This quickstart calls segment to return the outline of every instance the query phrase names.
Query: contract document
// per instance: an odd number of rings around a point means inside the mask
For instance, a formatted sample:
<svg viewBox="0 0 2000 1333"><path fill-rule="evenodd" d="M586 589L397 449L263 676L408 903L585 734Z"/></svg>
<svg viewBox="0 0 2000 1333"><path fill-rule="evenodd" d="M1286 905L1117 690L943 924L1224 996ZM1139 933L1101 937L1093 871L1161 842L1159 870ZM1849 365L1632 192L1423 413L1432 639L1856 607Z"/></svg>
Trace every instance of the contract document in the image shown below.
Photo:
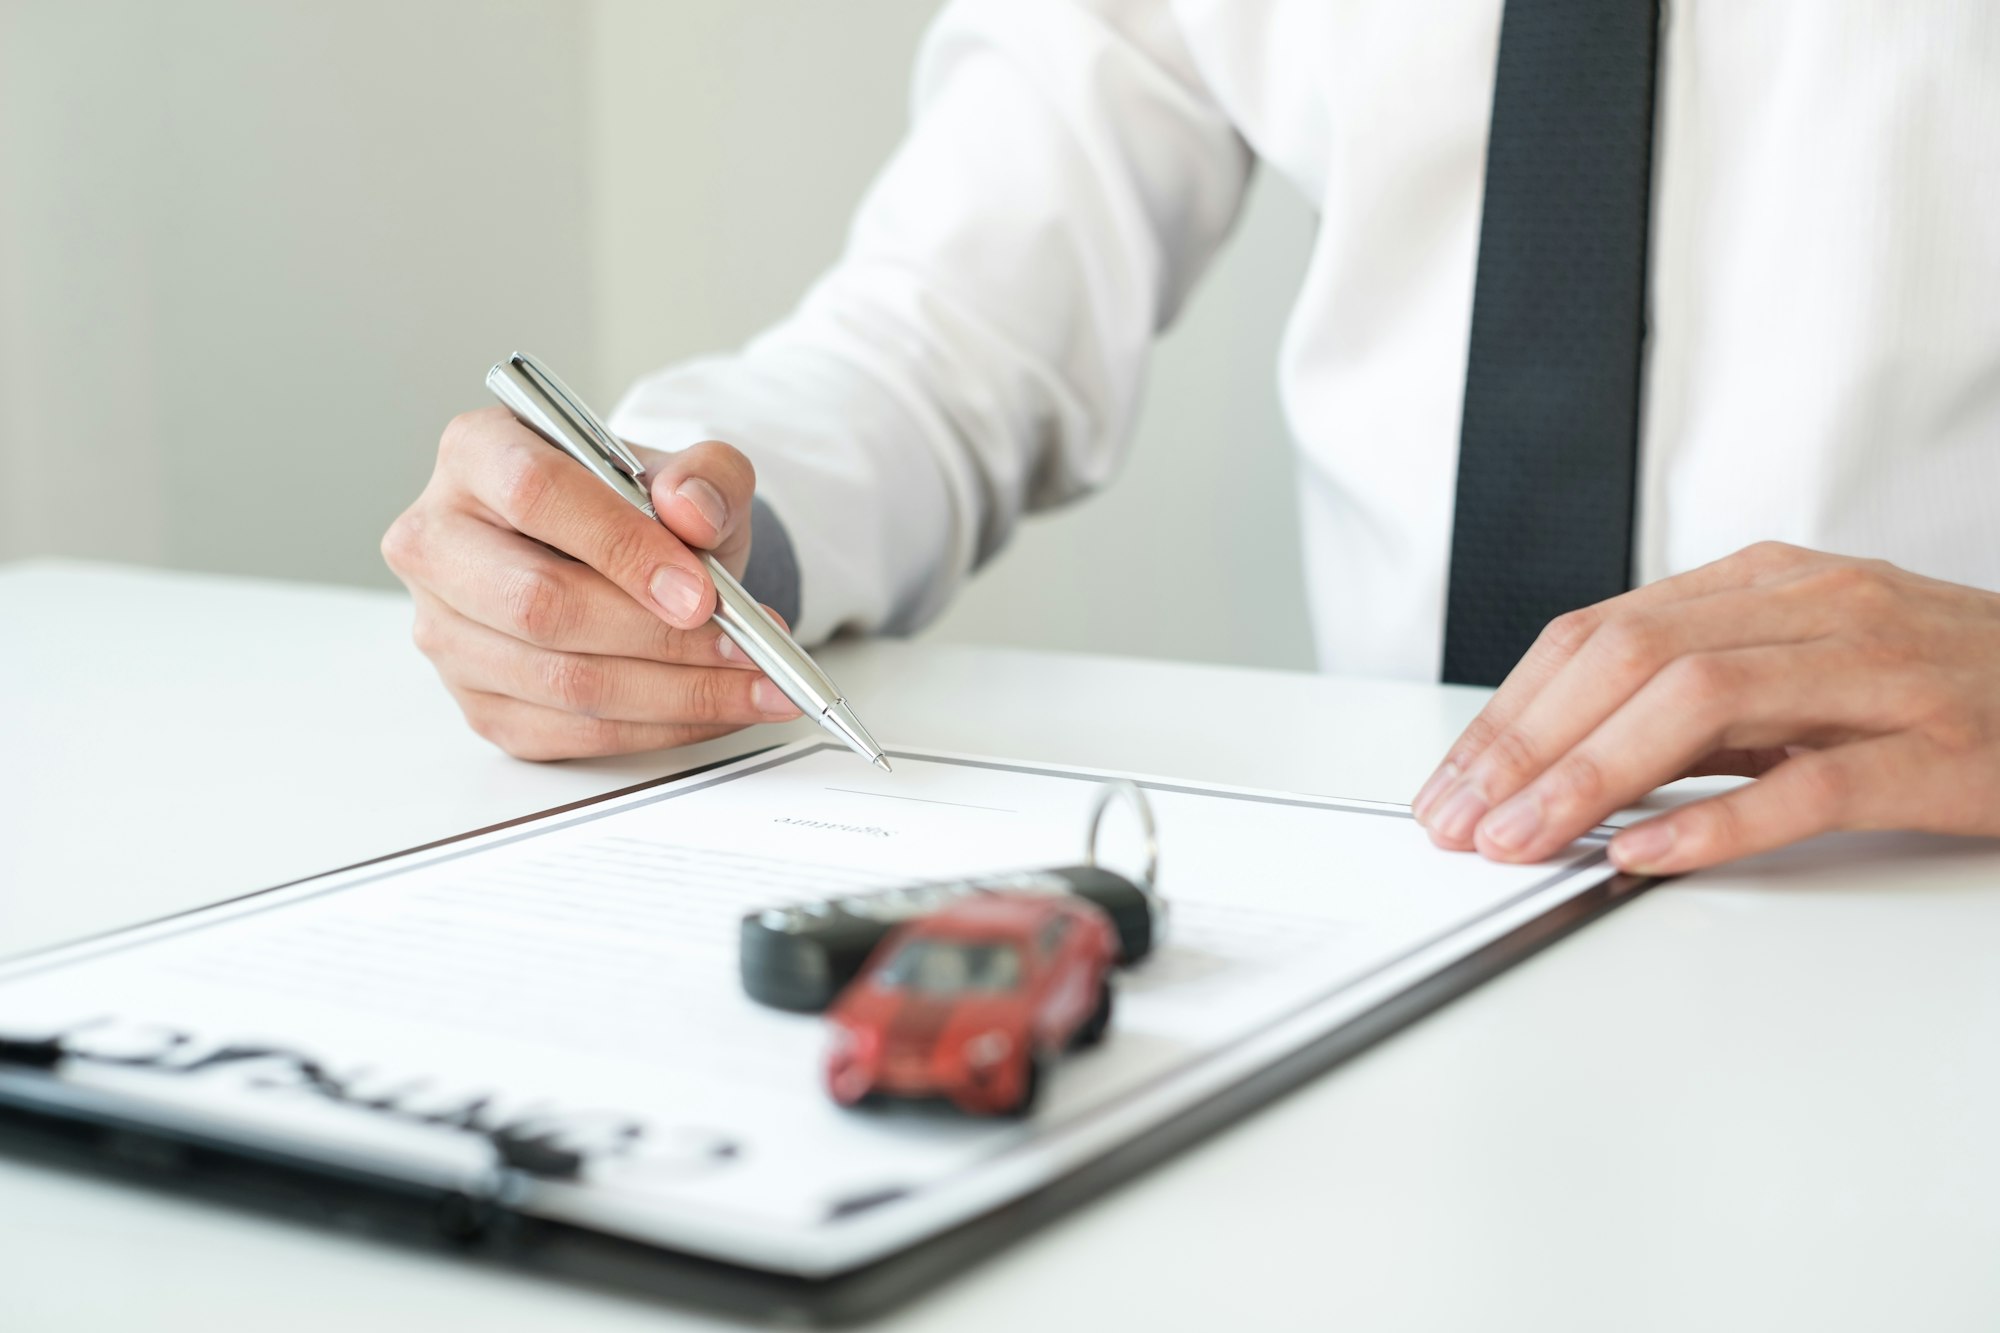
<svg viewBox="0 0 2000 1333"><path fill-rule="evenodd" d="M820 1278L864 1265L1030 1194L1186 1113L1606 884L1612 876L1599 834L1545 864L1514 867L1435 850L1403 806L1137 778L1157 816L1165 937L1150 959L1116 975L1116 1016L1104 1045L1053 1064L1034 1115L1021 1121L975 1119L932 1108L838 1109L822 1087L825 1020L758 1007L741 992L736 948L746 912L865 888L1077 863L1105 773L900 748L883 774L825 742L807 742L0 966L0 1037L58 1037L95 1057L40 1071L0 1066L0 1105L113 1107L121 1119L417 1179L477 1178L488 1144L455 1130L497 1124L569 1146L585 1160L575 1179L514 1179L506 1201L521 1213L761 1270ZM1116 804L1105 821L1106 864L1144 859Z"/></svg>

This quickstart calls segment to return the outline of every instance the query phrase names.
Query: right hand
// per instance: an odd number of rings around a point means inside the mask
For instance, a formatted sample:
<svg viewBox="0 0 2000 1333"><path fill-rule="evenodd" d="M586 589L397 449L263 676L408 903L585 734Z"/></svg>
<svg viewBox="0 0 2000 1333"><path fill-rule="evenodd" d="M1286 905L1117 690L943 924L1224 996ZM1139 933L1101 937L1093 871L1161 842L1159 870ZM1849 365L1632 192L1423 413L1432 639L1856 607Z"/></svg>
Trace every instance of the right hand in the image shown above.
<svg viewBox="0 0 2000 1333"><path fill-rule="evenodd" d="M693 743L754 723L795 718L799 712L711 621L716 592L696 552L709 549L738 578L748 560L754 471L748 459L729 445L710 440L674 454L638 448L662 522L656 523L499 407L459 415L444 430L431 483L384 535L382 555L415 598L415 644L430 659L476 732L517 758L544 760L623 753Z"/></svg>

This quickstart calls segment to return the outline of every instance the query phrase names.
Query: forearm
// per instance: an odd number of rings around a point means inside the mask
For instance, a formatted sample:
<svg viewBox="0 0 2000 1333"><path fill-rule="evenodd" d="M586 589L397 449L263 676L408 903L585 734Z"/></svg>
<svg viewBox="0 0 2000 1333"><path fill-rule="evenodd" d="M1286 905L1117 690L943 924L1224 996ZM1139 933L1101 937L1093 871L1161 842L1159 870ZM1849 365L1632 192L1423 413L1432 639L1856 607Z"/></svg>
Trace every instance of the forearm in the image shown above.
<svg viewBox="0 0 2000 1333"><path fill-rule="evenodd" d="M613 421L623 435L664 448L715 437L740 445L758 465L760 490L791 535L801 579L801 636L816 640L843 628L910 630L936 613L967 573L1002 544L1023 511L1087 491L1112 475L1126 442L1150 344L1228 229L1248 173L1248 152L1193 79L1166 5L1139 1L1110 16L1086 5L961 3L948 10L925 45L913 130L863 204L845 255L789 318L736 356L702 361L655 376L633 389Z"/></svg>

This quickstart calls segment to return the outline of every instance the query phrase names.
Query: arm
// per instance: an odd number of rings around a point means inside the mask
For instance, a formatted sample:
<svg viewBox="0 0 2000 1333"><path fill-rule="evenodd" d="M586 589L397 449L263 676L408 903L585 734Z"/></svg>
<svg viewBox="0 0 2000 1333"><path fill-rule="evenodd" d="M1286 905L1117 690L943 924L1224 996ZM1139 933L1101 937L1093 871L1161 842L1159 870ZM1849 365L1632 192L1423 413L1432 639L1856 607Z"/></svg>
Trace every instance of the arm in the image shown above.
<svg viewBox="0 0 2000 1333"><path fill-rule="evenodd" d="M864 202L845 255L786 320L737 356L701 361L653 378L632 391L611 424L642 449L661 522L650 522L497 408L460 416L445 432L430 485L384 536L384 558L413 591L416 639L478 733L515 756L544 759L625 752L685 743L797 712L708 622L715 593L694 551L708 549L813 641L841 629L910 628L935 612L969 569L999 546L1023 509L1068 498L1106 480L1124 444L1149 346L1233 221L1248 174L1249 153L1200 90L1164 0L961 0L935 24L920 59L914 127Z"/></svg>
<svg viewBox="0 0 2000 1333"><path fill-rule="evenodd" d="M728 439L755 459L760 488L794 544L803 588L801 635L812 642L841 629L910 629L936 614L965 575L1002 545L1022 511L1068 499L1104 483L1117 467L1136 405L1148 349L1234 221L1248 177L1249 153L1203 90L1164 3L961 0L935 24L919 57L913 127L861 206L845 254L788 318L735 355L679 366L640 383L613 414L612 427L637 442L670 449L708 438Z"/></svg>

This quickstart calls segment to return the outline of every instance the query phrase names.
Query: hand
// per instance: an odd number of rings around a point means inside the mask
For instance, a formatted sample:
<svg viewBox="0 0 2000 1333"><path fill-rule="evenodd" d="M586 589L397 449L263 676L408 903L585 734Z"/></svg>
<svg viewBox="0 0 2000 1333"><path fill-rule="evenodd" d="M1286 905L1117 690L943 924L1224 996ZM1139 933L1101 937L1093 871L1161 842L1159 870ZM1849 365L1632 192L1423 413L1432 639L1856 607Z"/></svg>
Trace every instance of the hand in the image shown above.
<svg viewBox="0 0 2000 1333"><path fill-rule="evenodd" d="M1684 776L1730 773L1759 780L1648 819L1615 835L1609 854L1622 869L1655 874L1681 873L1837 829L1915 829L1964 834L2000 834L2000 595L1914 575L1890 565L1767 543L1553 621L1454 746L1415 800L1416 815L1438 845L1512 862L1540 861L1661 783Z"/></svg>
<svg viewBox="0 0 2000 1333"><path fill-rule="evenodd" d="M716 592L696 552L707 548L739 577L749 556L754 469L742 454L724 443L706 442L675 454L639 449L662 522L650 520L587 471L497 407L458 416L444 430L431 482L382 539L384 558L415 598L415 643L434 664L474 730L510 754L530 760L622 753L691 743L754 723L795 718L799 712L710 621Z"/></svg>

